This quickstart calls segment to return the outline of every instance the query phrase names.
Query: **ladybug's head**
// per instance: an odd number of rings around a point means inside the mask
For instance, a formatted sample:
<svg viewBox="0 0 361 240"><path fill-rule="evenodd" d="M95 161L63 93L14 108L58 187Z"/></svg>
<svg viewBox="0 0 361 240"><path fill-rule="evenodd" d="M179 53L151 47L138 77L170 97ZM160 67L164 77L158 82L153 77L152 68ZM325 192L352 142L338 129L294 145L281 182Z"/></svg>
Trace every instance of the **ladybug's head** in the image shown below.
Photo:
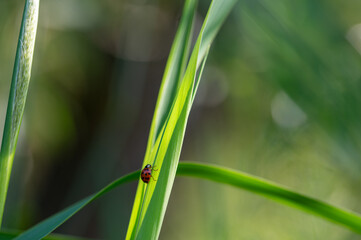
<svg viewBox="0 0 361 240"><path fill-rule="evenodd" d="M144 167L147 168L151 168L151 166L152 165L148 164Z"/></svg>

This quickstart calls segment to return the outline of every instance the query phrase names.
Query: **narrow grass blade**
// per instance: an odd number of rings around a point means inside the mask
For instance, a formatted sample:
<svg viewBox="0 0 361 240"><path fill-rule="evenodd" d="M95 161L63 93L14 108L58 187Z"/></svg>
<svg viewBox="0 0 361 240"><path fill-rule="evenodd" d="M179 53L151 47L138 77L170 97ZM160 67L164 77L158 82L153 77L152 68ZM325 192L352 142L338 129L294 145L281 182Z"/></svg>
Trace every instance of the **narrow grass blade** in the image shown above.
<svg viewBox="0 0 361 240"><path fill-rule="evenodd" d="M118 179L114 181L98 192L88 197L81 200L60 212L54 215L40 223L31 228L14 239L19 240L26 240L41 239L49 234L80 210L87 205L101 196L110 191L121 184L133 181L139 178L140 171L136 171Z"/></svg>
<svg viewBox="0 0 361 240"><path fill-rule="evenodd" d="M0 160L0 227L1 225L2 219L7 192L12 166L17 143L18 136L24 110L30 77L37 28L39 5L39 0L26 0L18 43L14 67L12 80L8 104L4 130L1 149Z"/></svg>
<svg viewBox="0 0 361 240"><path fill-rule="evenodd" d="M251 175L237 171L213 165L208 165L197 163L183 163L179 165L177 173L179 175L197 177L233 186L250 191L291 206L324 218L328 220L346 227L357 233L361 234L361 215L331 205L322 201L311 198L288 189L285 187Z"/></svg>
<svg viewBox="0 0 361 240"><path fill-rule="evenodd" d="M81 238L67 235L57 234L51 234L51 235L44 237L43 240L90 240L86 238ZM12 240L22 233L19 231L2 230L0 233L0 240Z"/></svg>
<svg viewBox="0 0 361 240"><path fill-rule="evenodd" d="M258 194L311 213L348 228L357 233L361 234L361 216L356 213L336 207L322 201L314 199L287 189L286 187L271 182L242 172L214 165L187 162L189 163L179 163L177 171L177 176L187 176L200 178L213 181L243 189ZM49 234L79 211L90 203L108 192L124 183L134 181L139 179L140 171L136 171L114 181L98 192L74 204L31 228L14 239L33 240L41 239Z"/></svg>
<svg viewBox="0 0 361 240"><path fill-rule="evenodd" d="M159 92L150 132L147 149L151 149L154 144L156 137L158 136L171 108L174 99L181 80L183 76L188 59L193 27L193 20L195 13L196 5L197 1L193 0L187 0L185 4L183 11L182 17L171 48L168 58L164 73Z"/></svg>

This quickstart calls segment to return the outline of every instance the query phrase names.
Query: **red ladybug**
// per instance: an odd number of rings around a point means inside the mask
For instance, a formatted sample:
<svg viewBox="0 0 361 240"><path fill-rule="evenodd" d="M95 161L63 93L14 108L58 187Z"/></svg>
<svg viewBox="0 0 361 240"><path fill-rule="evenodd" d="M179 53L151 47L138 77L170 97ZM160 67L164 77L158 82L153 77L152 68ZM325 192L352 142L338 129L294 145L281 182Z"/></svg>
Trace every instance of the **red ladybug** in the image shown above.
<svg viewBox="0 0 361 240"><path fill-rule="evenodd" d="M141 173L141 178L144 183L149 183L150 179L151 176L155 181L157 181L153 178L152 174L152 170L156 171L158 170L156 170L149 164L147 164L144 168Z"/></svg>

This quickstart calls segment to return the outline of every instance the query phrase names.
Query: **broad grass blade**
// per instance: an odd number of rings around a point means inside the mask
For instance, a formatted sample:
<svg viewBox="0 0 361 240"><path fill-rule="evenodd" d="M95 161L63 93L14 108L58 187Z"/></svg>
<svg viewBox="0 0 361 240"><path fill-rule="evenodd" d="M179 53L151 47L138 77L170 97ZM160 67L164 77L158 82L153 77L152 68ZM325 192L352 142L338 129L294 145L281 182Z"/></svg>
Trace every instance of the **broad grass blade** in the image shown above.
<svg viewBox="0 0 361 240"><path fill-rule="evenodd" d="M127 235L127 239L157 239L159 235L174 180L182 146L188 117L199 82L201 72L196 76L200 65L204 66L205 57L211 44L220 28L236 2L237 1L230 1L214 0L211 4L194 48L185 73L166 119L159 133L156 137L153 146L149 144L143 165L150 164L156 167L159 170L158 181L152 181L147 185L141 182L139 183ZM151 130L150 139L154 136Z"/></svg>

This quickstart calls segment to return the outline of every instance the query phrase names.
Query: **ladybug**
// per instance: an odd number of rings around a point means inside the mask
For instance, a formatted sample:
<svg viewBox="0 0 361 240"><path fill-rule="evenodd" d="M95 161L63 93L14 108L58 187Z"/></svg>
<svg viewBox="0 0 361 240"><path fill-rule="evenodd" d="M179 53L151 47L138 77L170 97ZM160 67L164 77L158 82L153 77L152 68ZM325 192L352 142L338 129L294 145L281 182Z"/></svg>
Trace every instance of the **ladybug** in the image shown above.
<svg viewBox="0 0 361 240"><path fill-rule="evenodd" d="M151 177L156 181L153 177L152 174L152 170L156 171L158 170L156 170L149 164L147 164L144 168L141 173L141 178L143 182L148 184L150 180L150 176Z"/></svg>

